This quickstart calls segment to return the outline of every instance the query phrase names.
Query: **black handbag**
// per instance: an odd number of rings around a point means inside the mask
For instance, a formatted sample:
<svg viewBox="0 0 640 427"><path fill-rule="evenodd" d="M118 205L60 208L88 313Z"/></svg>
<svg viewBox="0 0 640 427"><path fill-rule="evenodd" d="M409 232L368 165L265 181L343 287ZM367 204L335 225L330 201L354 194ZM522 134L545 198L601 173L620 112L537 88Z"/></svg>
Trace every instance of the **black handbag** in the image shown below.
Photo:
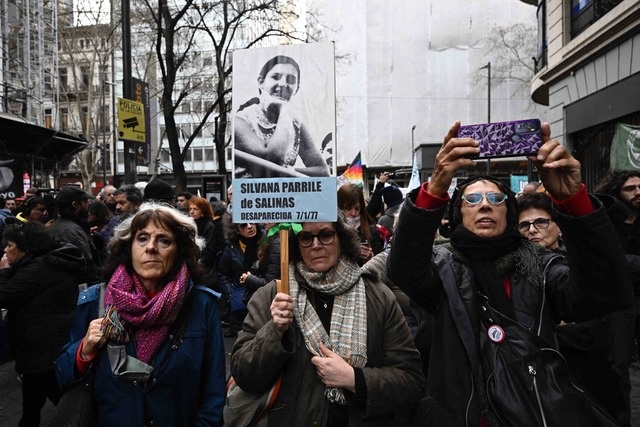
<svg viewBox="0 0 640 427"><path fill-rule="evenodd" d="M84 378L75 384L65 392L56 407L55 412L48 425L51 427L93 427L97 425L96 420L96 412L93 399L93 383L95 376L94 371L90 370Z"/></svg>
<svg viewBox="0 0 640 427"><path fill-rule="evenodd" d="M491 370L485 373L487 398L492 408L502 423L507 426L617 426L617 422L571 379L567 363L563 356L532 331L492 308L486 299L482 297L481 308L482 330L480 344L484 365Z"/></svg>
<svg viewBox="0 0 640 427"><path fill-rule="evenodd" d="M522 325L492 308L486 296L479 294L481 324L479 344L470 311L453 283L445 281L443 286L459 334L474 371L479 369L478 356L482 357L486 383L480 386L486 390L488 402L503 425L523 427L555 426L570 427L609 427L618 426L617 422L571 379L566 361L563 356L542 338ZM555 258L551 258L545 265L543 277L549 266Z"/></svg>
<svg viewBox="0 0 640 427"><path fill-rule="evenodd" d="M93 385L94 383L97 360L95 360L84 377L64 392L56 406L55 412L48 425L51 427L93 427L97 425L97 413L93 397L94 391ZM104 298L106 283L101 283L98 300L98 317L104 317L105 313Z"/></svg>

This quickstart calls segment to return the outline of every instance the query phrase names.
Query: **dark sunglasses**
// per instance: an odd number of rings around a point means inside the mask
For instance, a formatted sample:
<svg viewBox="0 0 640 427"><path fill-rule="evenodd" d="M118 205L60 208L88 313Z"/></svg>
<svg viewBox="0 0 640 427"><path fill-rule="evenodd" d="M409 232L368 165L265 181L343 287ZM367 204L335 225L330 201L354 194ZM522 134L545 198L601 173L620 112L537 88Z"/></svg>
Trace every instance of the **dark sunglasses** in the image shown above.
<svg viewBox="0 0 640 427"><path fill-rule="evenodd" d="M541 218L537 218L533 221L523 221L518 223L518 230L522 232L527 232L532 224L535 229L544 229L548 228L551 221L551 219Z"/></svg>
<svg viewBox="0 0 640 427"><path fill-rule="evenodd" d="M313 243L315 238L317 238L321 245L329 245L333 243L335 239L337 232L333 230L324 230L317 234L313 234L308 232L300 232L297 236L298 244L303 248L310 247Z"/></svg>
<svg viewBox="0 0 640 427"><path fill-rule="evenodd" d="M470 205L476 205L482 202L483 199L485 199L492 205L498 205L503 203L507 199L507 195L503 193L499 192L495 192L481 193L472 193L464 194L460 197Z"/></svg>

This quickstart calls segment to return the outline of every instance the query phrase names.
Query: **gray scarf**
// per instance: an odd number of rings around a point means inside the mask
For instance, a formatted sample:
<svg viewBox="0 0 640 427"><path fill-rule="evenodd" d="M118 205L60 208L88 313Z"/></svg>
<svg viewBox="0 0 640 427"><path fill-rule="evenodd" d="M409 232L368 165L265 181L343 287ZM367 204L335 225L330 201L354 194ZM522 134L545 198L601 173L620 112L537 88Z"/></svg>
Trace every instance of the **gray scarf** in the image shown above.
<svg viewBox="0 0 640 427"><path fill-rule="evenodd" d="M367 317L365 287L359 266L354 262L341 255L336 266L325 273L310 272L303 262L299 261L296 265L290 264L290 294L294 301L294 311L295 319L304 337L306 348L314 355L323 357L318 344L322 343L328 348L339 355L350 365L354 367L365 367L367 360ZM296 271L300 274L310 288L316 291L335 296L331 318L330 334L328 335L321 322L319 317L308 298L304 287L300 286L296 280ZM325 395L331 402L343 405L347 404L342 389L336 388L326 388Z"/></svg>

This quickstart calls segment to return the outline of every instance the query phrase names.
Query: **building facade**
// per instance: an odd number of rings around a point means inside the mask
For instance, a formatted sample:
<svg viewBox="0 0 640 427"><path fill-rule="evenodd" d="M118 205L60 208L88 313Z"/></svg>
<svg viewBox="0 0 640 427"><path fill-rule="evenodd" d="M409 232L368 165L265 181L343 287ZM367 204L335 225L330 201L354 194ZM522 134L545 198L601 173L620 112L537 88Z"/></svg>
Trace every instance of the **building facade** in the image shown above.
<svg viewBox="0 0 640 427"><path fill-rule="evenodd" d="M549 106L549 119L553 136L567 146L582 163L585 183L592 188L609 168L609 154L616 123L640 125L640 0L541 0L537 3L539 36L537 70L532 83L532 98L535 102Z"/></svg>

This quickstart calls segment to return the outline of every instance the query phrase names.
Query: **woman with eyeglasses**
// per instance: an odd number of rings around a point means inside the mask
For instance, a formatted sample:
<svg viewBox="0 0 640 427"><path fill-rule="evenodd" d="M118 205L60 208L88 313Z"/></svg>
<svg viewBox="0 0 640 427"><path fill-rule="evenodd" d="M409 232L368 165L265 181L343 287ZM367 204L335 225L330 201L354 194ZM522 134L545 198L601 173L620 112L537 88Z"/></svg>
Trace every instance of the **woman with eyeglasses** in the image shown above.
<svg viewBox="0 0 640 427"><path fill-rule="evenodd" d="M247 392L260 393L269 388L278 375L282 374L281 388L268 416L268 426L408 425L408 415L424 384L419 353L415 349L408 327L391 291L374 276L363 274L358 265L360 246L356 230L345 223L343 214L339 213L337 222L304 223L300 232L290 234L289 294L276 293L276 283L272 282L256 292L249 303L249 312L232 351L231 372L238 385Z"/></svg>
<svg viewBox="0 0 640 427"><path fill-rule="evenodd" d="M633 321L636 312L632 309L618 312L602 317L581 322L560 322L557 329L557 338L559 349L567 360L569 368L577 382L581 384L605 409L616 417L621 425L629 425L630 415L630 386L629 370L635 345L634 340ZM566 251L561 241L561 231L554 219L551 199L545 193L531 193L518 196L519 219L518 228L522 236L535 243L542 245L548 250L566 256Z"/></svg>
<svg viewBox="0 0 640 427"><path fill-rule="evenodd" d="M228 338L236 337L242 326L243 320L247 312L247 307L243 301L246 291L244 280L241 281L242 276L253 268L258 259L258 253L262 236L261 230L253 223L227 223L225 246L219 259L216 275L223 294L222 298L229 300L229 330L223 335Z"/></svg>
<svg viewBox="0 0 640 427"><path fill-rule="evenodd" d="M555 250L561 248L561 239L562 233L559 227L553 218L552 203L551 199L544 193L524 193L517 197L518 207L518 230L522 236L531 242L537 243L549 250Z"/></svg>
<svg viewBox="0 0 640 427"><path fill-rule="evenodd" d="M414 301L434 316L435 323L427 382L427 393L417 412L419 425L542 425L540 406L527 399L536 398L523 387L512 387L500 380L506 368L495 355L510 346L499 347L499 343L516 337L500 333L497 327L516 324L534 333L550 348L557 348L554 335L556 325L561 321L581 321L627 307L632 301L632 291L621 248L601 202L588 194L582 180L579 163L557 140L551 139L549 124L542 124L543 144L536 155L528 157L536 167L541 180L554 202L554 219L563 232L568 255L568 263L561 262L557 255L522 238L518 230L518 208L514 193L501 180L489 175L471 177L461 182L450 198L447 192L453 179L464 169L475 165L473 158L479 151L478 140L457 137L460 122L456 122L449 130L437 155L431 180L409 193L401 210L388 261L388 276ZM593 420L598 416L591 406L566 403L567 393L554 394L547 389L540 396L556 400L545 400L544 412L547 425L606 425ZM451 233L450 240L434 243L436 232L447 209ZM534 218L527 223L531 227L544 224Z"/></svg>

